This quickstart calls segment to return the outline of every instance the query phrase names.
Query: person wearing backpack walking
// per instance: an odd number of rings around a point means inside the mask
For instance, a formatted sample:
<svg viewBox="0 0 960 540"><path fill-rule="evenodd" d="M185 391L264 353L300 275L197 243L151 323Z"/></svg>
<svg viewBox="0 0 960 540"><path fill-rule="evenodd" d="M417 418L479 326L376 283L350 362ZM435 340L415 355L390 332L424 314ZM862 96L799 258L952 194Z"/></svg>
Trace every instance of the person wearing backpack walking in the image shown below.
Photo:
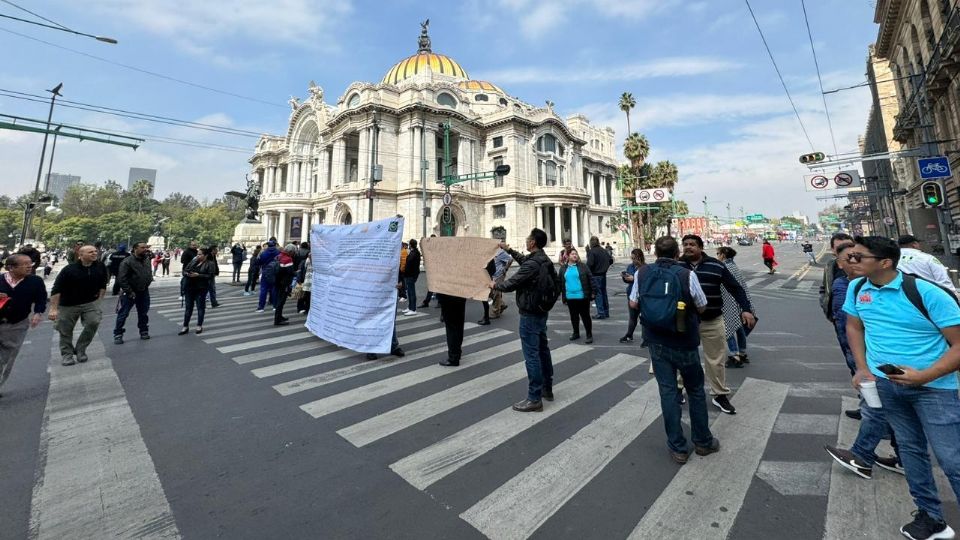
<svg viewBox="0 0 960 540"><path fill-rule="evenodd" d="M567 262L561 265L559 273L561 281L562 293L561 297L564 304L568 307L573 331L570 337L571 341L580 339L579 327L582 320L586 335L585 344L593 344L592 325L590 314L590 303L594 296L594 291L588 269L581 260L576 250L571 250L567 255Z"/></svg>
<svg viewBox="0 0 960 540"><path fill-rule="evenodd" d="M641 313L640 321L643 339L647 346L658 385L668 449L673 460L682 465L688 461L690 449L681 424L682 413L681 394L677 379L679 372L688 396L692 440L696 454L705 456L718 451L721 443L710 432L704 384L705 378L698 351L700 315L707 307L708 301L695 272L683 266L678 260L679 247L674 237L664 236L655 241L656 262L639 267L635 275L629 305Z"/></svg>
<svg viewBox="0 0 960 540"><path fill-rule="evenodd" d="M551 259L542 251L547 242L547 235L543 230L534 228L526 239L526 248L530 255L524 256L501 241L500 248L508 252L521 266L513 276L501 282L491 281L489 285L492 290L506 292L516 291L516 303L520 313L519 332L528 380L528 397L512 406L513 410L520 412L534 412L543 410L542 398L553 402L553 366L547 338L547 323L548 315L560 294L560 284Z"/></svg>
<svg viewBox="0 0 960 540"><path fill-rule="evenodd" d="M609 304L606 285L606 274L613 261L610 252L600 245L599 239L595 236L590 238L590 248L587 254L587 263L595 291L595 301L597 309L597 314L592 318L597 319L605 319L609 317Z"/></svg>
<svg viewBox="0 0 960 540"><path fill-rule="evenodd" d="M960 312L955 295L934 283L899 271L900 248L893 240L876 236L854 238L855 245L846 251L846 261L853 274L864 276L851 280L842 309L847 315L847 332L857 369L851 381L853 387L865 395L872 388L895 434L909 490L917 509L912 513L914 520L900 528L901 534L911 539L954 538L954 532L945 521L929 455L932 449L955 494L960 496L960 403L957 372L960 367Z"/></svg>
<svg viewBox="0 0 960 540"><path fill-rule="evenodd" d="M267 244L268 247L262 251L258 259L258 263L261 270L261 280L258 303L256 312L260 313L264 312L265 307L268 295L272 306L276 305L277 296L276 285L276 277L278 272L279 266L277 259L280 253L276 246L277 244L275 240L270 240Z"/></svg>

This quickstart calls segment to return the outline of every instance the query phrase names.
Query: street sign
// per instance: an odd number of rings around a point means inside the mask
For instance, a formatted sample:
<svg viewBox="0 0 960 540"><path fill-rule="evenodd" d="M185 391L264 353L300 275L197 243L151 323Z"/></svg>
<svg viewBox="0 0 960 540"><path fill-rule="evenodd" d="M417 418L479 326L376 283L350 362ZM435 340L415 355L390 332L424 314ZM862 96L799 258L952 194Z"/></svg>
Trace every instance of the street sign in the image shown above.
<svg viewBox="0 0 960 540"><path fill-rule="evenodd" d="M848 187L853 183L853 176L846 172L842 172L837 174L834 178L835 185L839 188Z"/></svg>
<svg viewBox="0 0 960 540"><path fill-rule="evenodd" d="M453 198L451 194L449 193L444 193L442 199L443 205L445 206L449 206L452 204Z"/></svg>
<svg viewBox="0 0 960 540"><path fill-rule="evenodd" d="M745 220L749 223L757 223L765 221L765 217L761 214L753 214L745 216Z"/></svg>
<svg viewBox="0 0 960 540"><path fill-rule="evenodd" d="M951 170L949 160L946 156L939 156L928 158L919 158L917 162L920 173L921 180L946 178L951 176Z"/></svg>
<svg viewBox="0 0 960 540"><path fill-rule="evenodd" d="M653 203L671 201L671 194L669 190L661 188L655 188L653 189L640 189L636 190L636 201L640 203L655 202Z"/></svg>
<svg viewBox="0 0 960 540"><path fill-rule="evenodd" d="M847 189L861 186L861 180L858 170L852 169L836 172L838 173L821 173L804 175L805 191L823 191L831 189Z"/></svg>

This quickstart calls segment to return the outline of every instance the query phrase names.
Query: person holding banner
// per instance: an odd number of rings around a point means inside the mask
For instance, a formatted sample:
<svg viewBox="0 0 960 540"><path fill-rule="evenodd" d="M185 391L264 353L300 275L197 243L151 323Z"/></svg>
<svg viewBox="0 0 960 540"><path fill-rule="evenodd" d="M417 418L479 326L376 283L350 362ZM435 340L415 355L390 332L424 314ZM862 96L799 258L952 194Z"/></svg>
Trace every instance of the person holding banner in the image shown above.
<svg viewBox="0 0 960 540"><path fill-rule="evenodd" d="M444 323L448 350L448 358L438 363L443 366L459 366L462 353L462 346L464 331L466 298L437 293L437 297L441 310L441 317Z"/></svg>

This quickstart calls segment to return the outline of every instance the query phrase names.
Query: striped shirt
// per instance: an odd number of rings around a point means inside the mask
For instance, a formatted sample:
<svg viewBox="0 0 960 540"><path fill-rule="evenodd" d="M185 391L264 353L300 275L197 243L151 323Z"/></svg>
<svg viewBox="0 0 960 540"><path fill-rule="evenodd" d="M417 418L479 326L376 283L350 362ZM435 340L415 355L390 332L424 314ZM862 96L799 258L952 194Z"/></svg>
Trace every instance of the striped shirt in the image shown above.
<svg viewBox="0 0 960 540"><path fill-rule="evenodd" d="M721 261L703 254L699 262L695 264L687 260L681 260L682 265L696 273L707 300L707 307L701 315L702 320L713 320L722 316L723 300L722 292L724 288L731 294L742 311L750 311L750 302L744 290L727 268Z"/></svg>

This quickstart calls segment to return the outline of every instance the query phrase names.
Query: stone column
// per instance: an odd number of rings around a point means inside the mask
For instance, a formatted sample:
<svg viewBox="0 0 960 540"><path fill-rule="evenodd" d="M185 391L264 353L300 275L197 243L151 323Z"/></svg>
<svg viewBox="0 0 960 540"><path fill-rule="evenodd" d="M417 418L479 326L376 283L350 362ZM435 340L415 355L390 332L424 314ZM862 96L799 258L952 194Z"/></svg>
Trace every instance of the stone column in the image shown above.
<svg viewBox="0 0 960 540"><path fill-rule="evenodd" d="M576 205L571 208L571 238L573 246L579 246L579 229L578 225L579 215L579 209Z"/></svg>
<svg viewBox="0 0 960 540"><path fill-rule="evenodd" d="M469 149L470 141L461 137L459 140L457 156L457 166L455 174L460 175L473 171L470 171L469 155L470 155Z"/></svg>
<svg viewBox="0 0 960 540"><path fill-rule="evenodd" d="M429 168L427 171L427 183L428 189L436 184L437 173L437 158L436 135L436 131L426 127L423 134L426 138L425 145L426 150L424 159L429 162Z"/></svg>
<svg viewBox="0 0 960 540"><path fill-rule="evenodd" d="M315 211L314 209L314 214L313 223L316 224L321 224L320 219L320 214L321 210L317 209Z"/></svg>
<svg viewBox="0 0 960 540"><path fill-rule="evenodd" d="M332 181L333 185L341 185L345 183L347 170L345 139L341 138L334 142L334 149L332 157L331 168L333 172L332 177Z"/></svg>
<svg viewBox="0 0 960 540"><path fill-rule="evenodd" d="M309 231L311 223L311 215L307 209L302 212L301 236L300 242L309 241Z"/></svg>
<svg viewBox="0 0 960 540"><path fill-rule="evenodd" d="M272 218L270 212L265 212L261 215L266 233L266 238L261 240L261 242L267 239L271 236Z"/></svg>
<svg viewBox="0 0 960 540"><path fill-rule="evenodd" d="M411 186L421 186L421 169L423 157L421 151L421 139L423 135L423 130L421 126L413 126L411 129L413 134L412 139L412 147L413 165L411 175Z"/></svg>
<svg viewBox="0 0 960 540"><path fill-rule="evenodd" d="M535 227L542 230L543 228L543 207L540 204L534 205L535 215L535 221L536 219Z"/></svg>
<svg viewBox="0 0 960 540"><path fill-rule="evenodd" d="M330 189L330 185L328 181L330 170L330 148L325 148L321 150L319 157L319 170L317 191Z"/></svg>
<svg viewBox="0 0 960 540"><path fill-rule="evenodd" d="M555 242L560 242L562 239L562 213L560 204L555 204L553 208L554 208L554 237L551 239Z"/></svg>
<svg viewBox="0 0 960 540"><path fill-rule="evenodd" d="M308 192L313 193L317 191L316 186L314 175L313 159L311 157L307 162L306 167L307 189Z"/></svg>
<svg viewBox="0 0 960 540"><path fill-rule="evenodd" d="M370 132L370 128L362 128L359 134L358 159L358 170L357 179L358 183L362 182L364 178L368 178L370 171Z"/></svg>
<svg viewBox="0 0 960 540"><path fill-rule="evenodd" d="M277 232L276 235L278 243L281 247L285 245L286 241L286 235L289 229L289 225L287 221L287 210L280 210L279 213Z"/></svg>
<svg viewBox="0 0 960 540"><path fill-rule="evenodd" d="M273 188L272 181L273 183L274 170L272 166L266 166L264 170L264 176L263 193L272 193Z"/></svg>

